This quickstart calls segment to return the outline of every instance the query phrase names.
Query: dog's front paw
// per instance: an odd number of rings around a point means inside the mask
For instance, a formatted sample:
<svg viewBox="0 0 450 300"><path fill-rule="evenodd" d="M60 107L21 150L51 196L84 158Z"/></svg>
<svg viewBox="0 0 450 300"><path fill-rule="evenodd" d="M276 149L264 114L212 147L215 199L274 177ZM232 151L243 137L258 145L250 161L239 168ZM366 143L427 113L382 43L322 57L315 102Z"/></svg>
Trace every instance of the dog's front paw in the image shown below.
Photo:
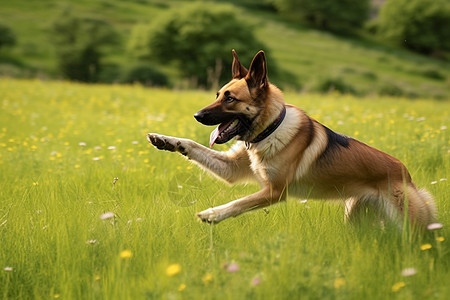
<svg viewBox="0 0 450 300"><path fill-rule="evenodd" d="M199 219L203 222L212 223L217 223L220 221L216 212L211 208L208 209L203 211L196 214Z"/></svg>
<svg viewBox="0 0 450 300"><path fill-rule="evenodd" d="M173 152L177 151L184 155L187 155L186 149L182 144L181 140L177 138L161 135L154 133L148 133L147 136L148 141L156 147L157 149L170 151Z"/></svg>

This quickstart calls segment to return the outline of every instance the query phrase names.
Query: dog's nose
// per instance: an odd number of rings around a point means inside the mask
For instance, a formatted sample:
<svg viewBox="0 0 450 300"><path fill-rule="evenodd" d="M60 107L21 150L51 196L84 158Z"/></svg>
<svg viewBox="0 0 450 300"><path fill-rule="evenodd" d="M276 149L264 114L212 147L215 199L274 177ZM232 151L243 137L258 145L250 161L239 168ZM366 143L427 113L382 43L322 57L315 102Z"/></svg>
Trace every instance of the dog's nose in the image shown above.
<svg viewBox="0 0 450 300"><path fill-rule="evenodd" d="M199 122L202 123L202 121L204 118L204 113L201 111L198 112L194 114L194 118Z"/></svg>

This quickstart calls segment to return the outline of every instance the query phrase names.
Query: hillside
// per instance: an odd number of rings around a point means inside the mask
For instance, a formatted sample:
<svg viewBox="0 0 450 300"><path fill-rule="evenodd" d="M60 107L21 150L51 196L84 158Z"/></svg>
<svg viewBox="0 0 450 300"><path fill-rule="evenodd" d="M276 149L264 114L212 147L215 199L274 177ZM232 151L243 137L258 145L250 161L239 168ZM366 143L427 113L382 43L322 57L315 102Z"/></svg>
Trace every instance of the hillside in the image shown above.
<svg viewBox="0 0 450 300"><path fill-rule="evenodd" d="M334 89L347 93L362 95L375 94L414 97L428 97L440 99L449 99L450 63L422 56L368 39L342 37L304 27L285 21L272 11L253 6L240 6L235 8L237 14L254 25L257 36L266 44L269 51L268 60L269 66L276 64L279 72L270 79L283 87L302 91L325 92ZM132 27L136 24L149 22L159 14L184 4L188 1L112 1L94 1L82 0L75 2L51 0L31 1L17 0L0 2L0 19L14 30L18 38L18 45L9 52L0 52L0 74L23 77L37 75L43 77L58 78L49 29L52 19L62 9L67 7L81 15L90 15L103 18L112 23L120 34L122 39L120 45L110 49L105 60L107 64L123 68L135 61L126 54L126 43ZM169 68L169 73L176 76L176 71ZM172 76L172 81L177 85L177 77Z"/></svg>

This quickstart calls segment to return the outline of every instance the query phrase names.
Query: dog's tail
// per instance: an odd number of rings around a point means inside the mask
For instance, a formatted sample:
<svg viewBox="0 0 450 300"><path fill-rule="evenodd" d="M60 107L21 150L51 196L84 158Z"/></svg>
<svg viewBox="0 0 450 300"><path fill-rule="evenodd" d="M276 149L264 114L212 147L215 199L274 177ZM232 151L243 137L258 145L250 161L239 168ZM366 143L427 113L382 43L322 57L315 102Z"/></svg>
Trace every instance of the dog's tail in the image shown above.
<svg viewBox="0 0 450 300"><path fill-rule="evenodd" d="M432 195L428 191L424 189L417 189L413 185L408 188L408 201L409 215L411 220L415 223L422 226L426 226L437 221L437 207Z"/></svg>

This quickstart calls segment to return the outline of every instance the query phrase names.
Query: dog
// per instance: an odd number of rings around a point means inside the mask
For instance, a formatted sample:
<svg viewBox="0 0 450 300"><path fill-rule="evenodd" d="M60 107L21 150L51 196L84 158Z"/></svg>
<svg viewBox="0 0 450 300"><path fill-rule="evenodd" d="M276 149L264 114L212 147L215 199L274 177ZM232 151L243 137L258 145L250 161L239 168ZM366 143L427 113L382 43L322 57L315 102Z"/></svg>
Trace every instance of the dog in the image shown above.
<svg viewBox="0 0 450 300"><path fill-rule="evenodd" d="M241 181L256 180L261 188L258 192L222 205L201 211L196 215L204 222L217 223L230 217L235 217L251 210L268 206L285 200L287 195L305 198L324 199L345 199L345 219L351 221L363 217L369 208L401 227L405 221L424 227L436 220L437 209L432 196L425 190L416 188L405 166L397 159L350 137L335 132L310 117L302 110L292 105L285 104L281 90L268 81L266 57L263 51L258 52L254 57L248 70L242 65L233 49L232 79L219 90L213 103L197 112L194 116L197 121L205 125L219 125L210 135L210 148L215 144L223 144L235 138L238 142L225 152L221 152L210 149L191 140L151 133L147 135L147 140L158 149L178 152L204 169L231 184Z"/></svg>

